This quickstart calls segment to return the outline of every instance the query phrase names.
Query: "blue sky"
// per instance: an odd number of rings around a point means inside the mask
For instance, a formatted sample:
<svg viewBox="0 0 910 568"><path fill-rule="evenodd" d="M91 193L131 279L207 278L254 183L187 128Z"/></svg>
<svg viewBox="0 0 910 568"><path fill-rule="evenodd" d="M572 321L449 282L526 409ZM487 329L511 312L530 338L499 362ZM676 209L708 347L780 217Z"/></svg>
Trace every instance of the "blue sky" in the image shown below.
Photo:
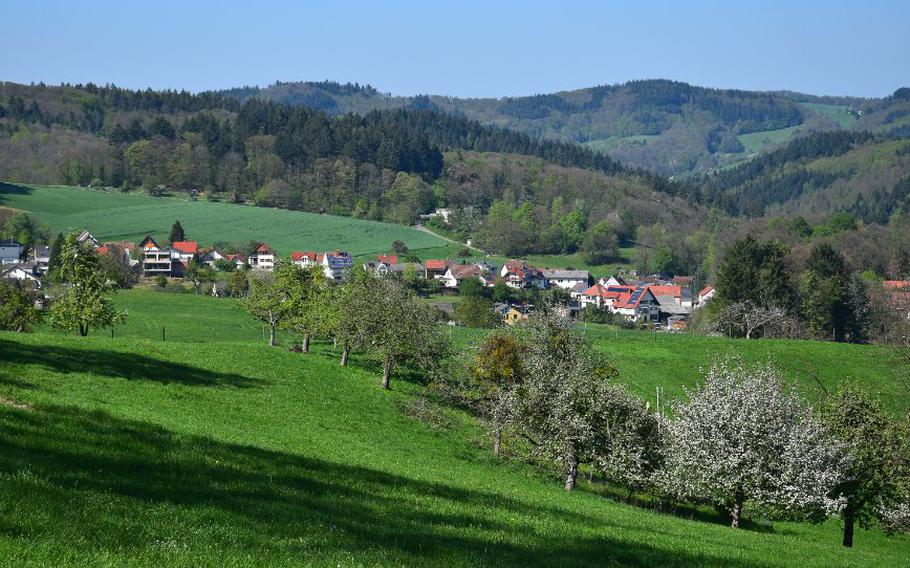
<svg viewBox="0 0 910 568"><path fill-rule="evenodd" d="M405 95L423 93L463 96L499 96L533 94L646 78L670 78L707 86L768 90L787 89L830 95L883 96L910 84L910 0L787 2L772 1L574 2L463 1L459 2L277 2L204 2L160 0L153 2L78 2L3 0L4 31L0 36L0 80L23 82L111 82L125 87L185 88L193 91L294 80L330 80L370 83L382 91Z"/></svg>

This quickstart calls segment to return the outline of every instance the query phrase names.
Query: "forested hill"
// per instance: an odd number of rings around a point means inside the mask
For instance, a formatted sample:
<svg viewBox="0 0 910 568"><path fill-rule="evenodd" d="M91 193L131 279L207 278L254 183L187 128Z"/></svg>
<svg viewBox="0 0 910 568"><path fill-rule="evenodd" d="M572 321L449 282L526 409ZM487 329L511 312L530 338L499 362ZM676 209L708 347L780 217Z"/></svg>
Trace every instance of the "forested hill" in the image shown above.
<svg viewBox="0 0 910 568"><path fill-rule="evenodd" d="M732 169L709 174L704 177L702 187L704 201L717 205L734 215L758 216L788 214L825 215L835 212L848 212L864 222L885 224L895 212L910 209L910 138L866 132L833 131L813 134L793 141L782 147Z"/></svg>
<svg viewBox="0 0 910 568"><path fill-rule="evenodd" d="M910 128L910 104L903 89L886 98L824 97L791 92L757 92L703 88L669 80L647 80L525 97L464 99L442 96L399 97L381 93L371 86L325 82L277 83L265 88L247 87L219 93L242 100L252 98L317 108L329 114L364 113L378 109L405 108L437 109L492 125L509 128L537 137L580 143L632 166L641 167L667 176L703 172L749 159L756 154L773 149L798 136L818 131L841 130L886 130Z"/></svg>
<svg viewBox="0 0 910 568"><path fill-rule="evenodd" d="M678 184L644 171L628 169L608 157L573 143L545 140L430 109L404 108L334 116L307 107L208 93L198 95L169 91L135 91L91 85L54 87L0 84L0 180L12 182L102 186L154 195L202 190L208 200L221 200L410 224L439 207L454 209L453 226L442 229L504 254L545 253L575 253L583 249L592 263L618 259L618 246L632 241L639 226L696 227L704 218L692 186Z"/></svg>

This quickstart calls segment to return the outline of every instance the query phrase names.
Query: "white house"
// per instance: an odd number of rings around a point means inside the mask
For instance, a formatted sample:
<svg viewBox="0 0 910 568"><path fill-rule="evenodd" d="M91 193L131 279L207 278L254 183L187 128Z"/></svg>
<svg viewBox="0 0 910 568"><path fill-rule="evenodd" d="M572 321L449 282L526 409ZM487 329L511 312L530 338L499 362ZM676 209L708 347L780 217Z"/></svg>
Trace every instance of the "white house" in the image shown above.
<svg viewBox="0 0 910 568"><path fill-rule="evenodd" d="M26 285L36 289L41 287L40 279L34 273L31 267L26 265L7 265L7 267L0 270L0 280L14 281L18 281L20 287Z"/></svg>
<svg viewBox="0 0 910 568"><path fill-rule="evenodd" d="M87 243L91 244L91 245L96 248L102 245L89 231L82 231L77 237L77 242L82 243Z"/></svg>
<svg viewBox="0 0 910 568"><path fill-rule="evenodd" d="M703 288L697 295L697 305L702 306L715 296L716 290L712 286L708 285Z"/></svg>
<svg viewBox="0 0 910 568"><path fill-rule="evenodd" d="M248 263L251 268L267 271L272 271L274 268L276 257L275 252L265 243L260 243L248 257Z"/></svg>
<svg viewBox="0 0 910 568"><path fill-rule="evenodd" d="M640 320L653 321L655 322L659 320L660 310L660 305L657 299L651 291L649 286L644 286L622 294L618 299L614 301L611 307L611 311L624 316L628 319L634 321Z"/></svg>
<svg viewBox="0 0 910 568"><path fill-rule="evenodd" d="M214 268L216 263L221 260L225 260L226 257L218 250L214 248L210 248L212 249L207 250L201 254L200 259L201 262L209 266Z"/></svg>
<svg viewBox="0 0 910 568"><path fill-rule="evenodd" d="M542 274L550 286L554 286L569 290L573 289L576 285L581 284L587 285L589 281L589 275L588 271L578 270L543 269Z"/></svg>
<svg viewBox="0 0 910 568"><path fill-rule="evenodd" d="M172 261L171 250L167 248L161 248L158 244L151 236L147 235L139 244L139 248L141 252L141 257L143 273L147 276L170 275L172 270Z"/></svg>
<svg viewBox="0 0 910 568"><path fill-rule="evenodd" d="M522 262L517 260L510 260L503 265L500 274L508 286L518 289L530 288L534 287L544 289L547 287L547 280L541 271Z"/></svg>
<svg viewBox="0 0 910 568"><path fill-rule="evenodd" d="M179 260L185 264L187 264L199 253L198 244L196 241L178 241L172 243L171 247L172 251L172 259Z"/></svg>
<svg viewBox="0 0 910 568"><path fill-rule="evenodd" d="M0 264L6 265L19 263L23 250L23 246L18 241L11 239L0 241Z"/></svg>
<svg viewBox="0 0 910 568"><path fill-rule="evenodd" d="M481 267L475 264L468 264L466 265L453 265L449 267L444 275L440 279L445 287L454 289L459 287L464 280L470 278L475 278L485 285L486 283L483 277L484 273Z"/></svg>
<svg viewBox="0 0 910 568"><path fill-rule="evenodd" d="M342 281L353 267L353 259L348 252L339 251L327 252L322 255L321 262L323 269L326 278L333 281Z"/></svg>

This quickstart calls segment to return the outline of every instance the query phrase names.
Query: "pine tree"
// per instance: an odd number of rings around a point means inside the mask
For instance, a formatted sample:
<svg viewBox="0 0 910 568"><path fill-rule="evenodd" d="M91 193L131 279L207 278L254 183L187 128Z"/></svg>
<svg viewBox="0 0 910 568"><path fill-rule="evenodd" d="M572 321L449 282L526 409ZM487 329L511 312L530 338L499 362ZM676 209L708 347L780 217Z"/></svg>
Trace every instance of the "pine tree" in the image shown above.
<svg viewBox="0 0 910 568"><path fill-rule="evenodd" d="M185 233L178 219L172 226L169 237L170 243L185 241Z"/></svg>

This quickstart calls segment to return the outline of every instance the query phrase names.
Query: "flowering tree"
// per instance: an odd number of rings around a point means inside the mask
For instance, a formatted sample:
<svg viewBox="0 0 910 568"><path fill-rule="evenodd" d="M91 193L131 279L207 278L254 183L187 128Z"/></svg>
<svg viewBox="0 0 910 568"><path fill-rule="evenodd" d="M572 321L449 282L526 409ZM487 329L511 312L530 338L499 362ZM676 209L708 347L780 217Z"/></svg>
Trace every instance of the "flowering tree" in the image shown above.
<svg viewBox="0 0 910 568"><path fill-rule="evenodd" d="M675 418L670 421L666 463L663 480L669 490L678 496L709 500L730 511L731 526L738 528L744 502L748 500L791 513L809 514L817 518L839 511L844 500L829 495L841 478L846 463L842 446L834 441L792 390L785 390L779 372L769 364L748 368L739 359L727 359L715 363L706 374L704 384L688 394L689 400L675 408Z"/></svg>
<svg viewBox="0 0 910 568"><path fill-rule="evenodd" d="M650 442L641 438L648 429L640 427L650 419L641 403L632 398L615 382L616 370L577 333L571 330L569 321L551 313L543 313L530 319L522 339L527 353L524 361L522 381L515 383L502 399L508 403L508 412L503 413L514 430L531 442L535 455L554 462L563 468L566 491L574 489L580 463L589 463L605 471L646 471Z"/></svg>
<svg viewBox="0 0 910 568"><path fill-rule="evenodd" d="M525 347L509 330L501 330L490 334L479 347L469 370L470 381L459 390L459 397L489 420L493 431L493 454L499 455L501 446L502 426L508 423L510 403L507 393L522 380L524 374L523 363Z"/></svg>

